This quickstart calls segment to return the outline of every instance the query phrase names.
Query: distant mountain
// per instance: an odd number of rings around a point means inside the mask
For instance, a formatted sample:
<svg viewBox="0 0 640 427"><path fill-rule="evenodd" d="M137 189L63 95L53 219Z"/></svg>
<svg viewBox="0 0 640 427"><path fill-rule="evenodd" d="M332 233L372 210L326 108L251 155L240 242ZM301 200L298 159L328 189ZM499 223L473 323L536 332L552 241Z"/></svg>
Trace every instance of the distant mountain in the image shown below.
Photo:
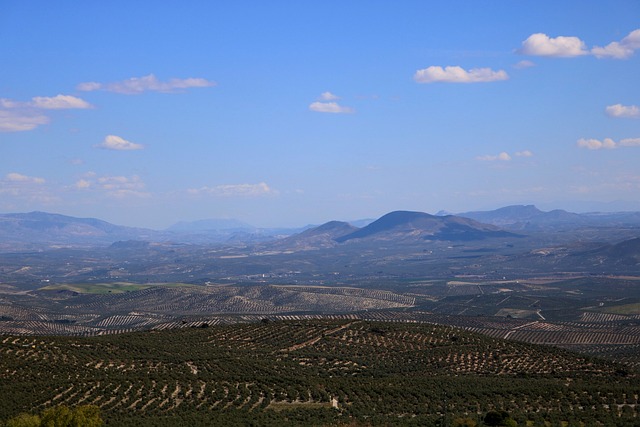
<svg viewBox="0 0 640 427"><path fill-rule="evenodd" d="M468 212L457 214L459 216L470 218L483 223L491 224L510 231L548 231L571 230L588 227L640 227L640 212L629 212L585 213L579 214L557 209L547 212L542 211L532 205L513 205L490 211L482 211Z"/></svg>
<svg viewBox="0 0 640 427"><path fill-rule="evenodd" d="M81 246L106 245L121 240L153 240L159 238L159 232L147 229L119 226L94 218L78 218L62 215L43 212L0 214L0 249L26 249L61 246Z"/></svg>
<svg viewBox="0 0 640 427"><path fill-rule="evenodd" d="M490 224L512 231L523 231L544 229L567 228L573 228L587 224L589 221L579 214L569 212L562 210L555 210L548 212L544 212L540 210L533 205L513 205L490 211L481 211L461 213L457 215L467 218L470 218L483 223Z"/></svg>
<svg viewBox="0 0 640 427"><path fill-rule="evenodd" d="M204 220L188 221L181 221L167 228L166 231L177 232L190 232L213 231L252 231L256 228L246 223L233 219L202 219Z"/></svg>
<svg viewBox="0 0 640 427"><path fill-rule="evenodd" d="M331 221L322 225L304 231L298 234L285 238L274 243L273 247L275 247L292 250L300 250L326 248L336 246L338 238L350 234L360 229L346 222L336 221Z"/></svg>
<svg viewBox="0 0 640 427"><path fill-rule="evenodd" d="M385 215L367 226L348 234L335 238L336 241L342 243L357 239L375 241L408 241L441 240L456 241L479 240L494 237L513 237L517 235L502 230L494 226L480 223L471 219L454 216L436 216L421 212L401 211L396 211Z"/></svg>

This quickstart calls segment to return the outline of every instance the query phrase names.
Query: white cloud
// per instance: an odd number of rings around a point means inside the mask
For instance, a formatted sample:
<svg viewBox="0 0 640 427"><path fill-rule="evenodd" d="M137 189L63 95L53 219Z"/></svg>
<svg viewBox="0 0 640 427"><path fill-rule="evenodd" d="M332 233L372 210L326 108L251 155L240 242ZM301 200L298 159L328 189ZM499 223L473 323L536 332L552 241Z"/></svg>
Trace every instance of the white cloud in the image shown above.
<svg viewBox="0 0 640 427"><path fill-rule="evenodd" d="M608 106L605 109L606 114L612 117L623 118L640 118L640 108L634 105L626 106L619 104Z"/></svg>
<svg viewBox="0 0 640 427"><path fill-rule="evenodd" d="M533 153L529 150L525 150L523 151L517 152L516 151L515 156L520 157L532 157L533 155Z"/></svg>
<svg viewBox="0 0 640 427"><path fill-rule="evenodd" d="M126 150L140 150L144 148L144 146L140 144L134 143L126 140L118 136L114 135L107 135L102 143L95 146L95 147L104 149L125 151Z"/></svg>
<svg viewBox="0 0 640 427"><path fill-rule="evenodd" d="M479 156L475 159L485 161L509 161L512 159L510 155L506 152L502 152L497 155L487 155Z"/></svg>
<svg viewBox="0 0 640 427"><path fill-rule="evenodd" d="M77 90L86 91L104 90L122 94L140 94L146 91L151 91L168 93L183 89L216 86L215 82L207 80L203 78L191 78L181 79L175 78L164 82L157 79L154 74L150 74L142 77L134 77L123 81L103 84L95 82L89 82L81 83L77 86Z"/></svg>
<svg viewBox="0 0 640 427"><path fill-rule="evenodd" d="M615 41L610 43L604 47L594 47L591 51L592 54L598 58L626 59L632 56L636 49L640 49L640 29L636 29L630 33L619 42Z"/></svg>
<svg viewBox="0 0 640 427"><path fill-rule="evenodd" d="M54 97L36 97L32 98L32 104L35 108L48 109L85 109L92 108L92 105L82 99L69 95L64 95L60 94Z"/></svg>
<svg viewBox="0 0 640 427"><path fill-rule="evenodd" d="M561 36L552 38L543 33L537 33L529 36L526 40L522 42L522 46L517 52L526 55L556 57L573 57L585 55L589 53L585 46L585 43L577 37L571 37Z"/></svg>
<svg viewBox="0 0 640 427"><path fill-rule="evenodd" d="M44 179L39 177L33 177L14 172L6 174L5 180L9 182L20 183L25 183L42 184L46 183Z"/></svg>
<svg viewBox="0 0 640 427"><path fill-rule="evenodd" d="M257 184L232 184L220 185L213 187L209 187L205 186L197 189L191 189L187 190L189 194L197 195L200 194L204 194L222 197L233 197L237 196L248 197L253 197L273 195L278 195L277 191L271 188L266 183L262 182Z"/></svg>
<svg viewBox="0 0 640 427"><path fill-rule="evenodd" d="M503 70L494 71L489 68L475 68L467 71L458 66L447 66L444 68L440 66L432 66L417 71L414 75L414 80L419 83L433 83L437 82L458 83L468 83L489 82L505 80L509 78L508 74Z"/></svg>
<svg viewBox="0 0 640 427"><path fill-rule="evenodd" d="M581 148L585 148L590 150L609 149L614 149L620 147L627 147L640 146L640 138L630 138L622 139L617 142L610 138L606 138L602 140L594 139L583 139L585 138L577 140L577 146Z"/></svg>
<svg viewBox="0 0 640 427"><path fill-rule="evenodd" d="M40 110L69 109L80 109L93 108L89 103L79 98L73 96L60 94L54 97L33 97L30 102L15 101L10 99L0 98L0 132L15 132L32 130L41 125L50 123L50 118L42 114Z"/></svg>
<svg viewBox="0 0 640 427"><path fill-rule="evenodd" d="M324 101L334 101L340 99L338 96L328 91L326 92L324 92L320 95L319 100Z"/></svg>
<svg viewBox="0 0 640 427"><path fill-rule="evenodd" d="M517 52L527 55L554 57L573 57L586 55L590 54L600 59L604 58L619 59L626 59L632 56L636 50L640 49L640 29L636 29L630 33L620 41L614 41L603 47L598 46L588 49L583 41L577 37L569 37L561 36L552 38L543 33L537 33L530 36L522 43L522 47Z"/></svg>
<svg viewBox="0 0 640 427"><path fill-rule="evenodd" d="M519 69L524 69L534 67L536 64L533 62L529 60L522 60L515 64L514 63L514 68Z"/></svg>
<svg viewBox="0 0 640 427"><path fill-rule="evenodd" d="M311 111L325 113L352 113L356 112L350 107L342 106L335 102L314 102L308 106Z"/></svg>
<svg viewBox="0 0 640 427"><path fill-rule="evenodd" d="M586 139L582 138L577 141L577 146L581 148L586 148L590 150L609 149L616 148L616 143L610 138L606 138L602 141L597 139Z"/></svg>
<svg viewBox="0 0 640 427"><path fill-rule="evenodd" d="M38 126L46 124L50 122L49 117L43 115L32 111L9 111L0 109L0 132L16 132L32 130Z"/></svg>

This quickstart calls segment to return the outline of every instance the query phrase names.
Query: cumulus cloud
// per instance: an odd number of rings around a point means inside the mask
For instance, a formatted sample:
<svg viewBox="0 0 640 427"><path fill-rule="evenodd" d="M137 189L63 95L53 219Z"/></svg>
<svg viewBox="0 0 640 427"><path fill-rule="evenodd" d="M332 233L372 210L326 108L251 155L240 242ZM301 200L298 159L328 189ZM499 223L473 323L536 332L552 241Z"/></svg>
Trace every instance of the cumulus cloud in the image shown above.
<svg viewBox="0 0 640 427"><path fill-rule="evenodd" d="M344 113L352 113L356 112L352 108L340 105L336 102L314 102L309 105L309 108L311 111L325 113L339 113L337 114Z"/></svg>
<svg viewBox="0 0 640 427"><path fill-rule="evenodd" d="M437 82L458 83L470 83L489 82L505 80L509 78L508 74L503 70L495 71L489 68L475 68L467 71L458 66L448 66L444 67L438 66L431 66L427 68L418 70L414 75L414 80L419 83L433 83Z"/></svg>
<svg viewBox="0 0 640 427"><path fill-rule="evenodd" d="M591 51L592 54L598 58L626 59L632 56L636 49L640 49L640 29L636 29L630 33L619 42L615 41L610 43L604 47L594 47Z"/></svg>
<svg viewBox="0 0 640 427"><path fill-rule="evenodd" d="M497 155L487 155L479 156L478 155L477 160L486 161L508 161L512 160L512 158L509 154L505 152L502 152Z"/></svg>
<svg viewBox="0 0 640 427"><path fill-rule="evenodd" d="M616 105L607 106L605 109L606 114L611 117L622 118L640 118L640 107L635 105L625 106L621 104L614 104Z"/></svg>
<svg viewBox="0 0 640 427"><path fill-rule="evenodd" d="M32 98L32 105L37 108L46 109L85 109L92 108L92 105L80 98L69 95L64 95L60 94L54 97L36 97Z"/></svg>
<svg viewBox="0 0 640 427"><path fill-rule="evenodd" d="M191 189L187 190L189 194L197 195L202 194L223 197L234 197L238 196L243 197L253 197L273 195L278 195L277 191L271 188L266 183L262 182L257 184L228 184L211 187L206 186L196 189Z"/></svg>
<svg viewBox="0 0 640 427"><path fill-rule="evenodd" d="M80 83L77 87L78 90L85 91L90 91L103 90L127 95L140 94L147 91L170 93L185 89L216 86L216 83L203 78L188 78L184 79L174 78L167 81L160 81L153 73L146 76L130 78L126 80L118 82L106 83L90 82Z"/></svg>
<svg viewBox="0 0 640 427"><path fill-rule="evenodd" d="M610 149L614 149L619 147L623 147L640 146L640 138L630 138L622 139L617 142L610 138L606 138L602 140L594 139L583 139L585 138L577 140L577 146L581 148L585 148L591 150Z"/></svg>
<svg viewBox="0 0 640 427"><path fill-rule="evenodd" d="M636 29L630 33L620 41L614 41L603 47L598 46L588 49L584 41L577 37L569 36L571 37L561 36L553 38L543 33L539 33L533 34L523 41L521 47L517 52L525 55L555 57L573 57L587 55L592 55L600 59L604 58L615 59L626 59L630 57L634 54L635 50L640 49L640 29Z"/></svg>
<svg viewBox="0 0 640 427"><path fill-rule="evenodd" d="M553 38L543 33L537 33L529 36L526 40L522 42L522 47L517 51L525 55L555 57L573 57L585 55L589 53L583 41L577 37L572 37L560 36Z"/></svg>
<svg viewBox="0 0 640 427"><path fill-rule="evenodd" d="M95 146L95 147L104 149L124 151L129 150L140 150L144 148L144 146L140 144L134 143L126 140L121 137L114 135L107 135L102 143Z"/></svg>

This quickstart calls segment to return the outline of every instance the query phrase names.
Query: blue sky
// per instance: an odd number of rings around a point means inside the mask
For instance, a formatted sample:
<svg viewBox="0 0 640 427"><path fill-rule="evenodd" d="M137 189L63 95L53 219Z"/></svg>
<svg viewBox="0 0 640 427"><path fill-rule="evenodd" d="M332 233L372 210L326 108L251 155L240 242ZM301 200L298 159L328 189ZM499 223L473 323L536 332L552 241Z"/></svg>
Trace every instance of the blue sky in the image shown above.
<svg viewBox="0 0 640 427"><path fill-rule="evenodd" d="M393 210L461 211L492 209L511 204L534 204L544 209L592 210L640 209L640 3L636 1L271 1L153 1L5 1L0 2L0 212L48 211L83 217L96 217L122 225L164 228L180 220L234 218L259 226L288 226L376 217Z"/></svg>

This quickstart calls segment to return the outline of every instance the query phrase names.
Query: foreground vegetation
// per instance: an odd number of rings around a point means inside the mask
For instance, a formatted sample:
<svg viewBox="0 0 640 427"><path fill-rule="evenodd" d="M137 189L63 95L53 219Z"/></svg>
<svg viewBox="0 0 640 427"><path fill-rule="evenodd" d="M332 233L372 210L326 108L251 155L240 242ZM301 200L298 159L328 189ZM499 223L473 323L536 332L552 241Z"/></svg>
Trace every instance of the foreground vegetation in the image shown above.
<svg viewBox="0 0 640 427"><path fill-rule="evenodd" d="M277 321L191 328L86 338L15 336L0 336L0 419L7 420L22 413L37 414L51 407L89 405L99 408L106 425L130 426L301 425L482 425L488 413L508 412L511 425L561 425L637 425L639 418L638 396L640 392L639 373L632 368L552 348L490 338L451 327L411 323L391 323L350 320L315 320L303 321Z"/></svg>

